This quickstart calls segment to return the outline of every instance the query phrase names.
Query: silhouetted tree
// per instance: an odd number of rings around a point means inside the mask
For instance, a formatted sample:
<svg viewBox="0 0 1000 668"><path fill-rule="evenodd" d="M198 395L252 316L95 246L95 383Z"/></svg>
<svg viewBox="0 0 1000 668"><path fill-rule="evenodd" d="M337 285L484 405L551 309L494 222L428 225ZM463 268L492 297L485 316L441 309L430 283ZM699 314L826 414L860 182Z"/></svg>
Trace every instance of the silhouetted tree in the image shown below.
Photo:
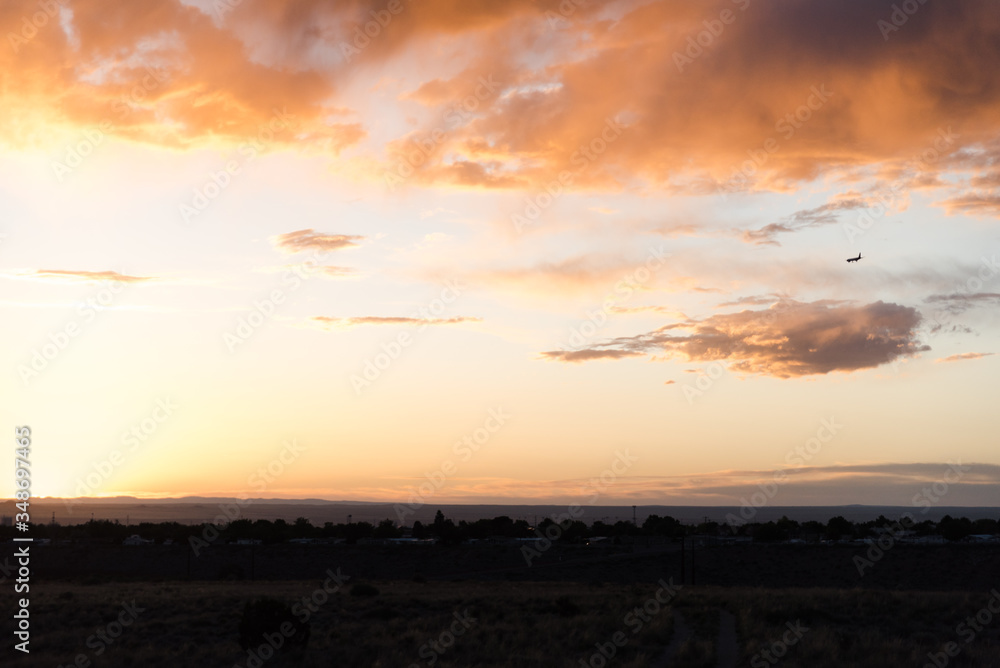
<svg viewBox="0 0 1000 668"><path fill-rule="evenodd" d="M998 533L998 523L996 520L983 518L983 519L975 520L972 524L972 533L977 534L982 534L993 535Z"/></svg>
<svg viewBox="0 0 1000 668"><path fill-rule="evenodd" d="M314 532L314 527L307 518L302 517L298 517L291 528L290 533L291 537L296 538L308 538L313 536Z"/></svg>
<svg viewBox="0 0 1000 668"><path fill-rule="evenodd" d="M950 541L958 541L972 533L972 524L970 520L964 517L956 519L949 515L945 515L938 524L939 533L946 539Z"/></svg>
<svg viewBox="0 0 1000 668"><path fill-rule="evenodd" d="M378 538L396 538L400 536L400 532L396 527L394 523L391 519L383 519L373 531L373 537Z"/></svg>
<svg viewBox="0 0 1000 668"><path fill-rule="evenodd" d="M642 526L643 531L651 535L672 536L681 534L683 530L679 521L670 516L661 517L654 514L647 517Z"/></svg>
<svg viewBox="0 0 1000 668"><path fill-rule="evenodd" d="M830 519L827 524L826 530L826 534L828 538L835 540L842 538L849 538L853 536L854 530L854 525L842 516L837 516Z"/></svg>
<svg viewBox="0 0 1000 668"><path fill-rule="evenodd" d="M786 537L772 520L766 523L758 523L754 526L753 533L753 537L754 541L767 542L773 542L782 540Z"/></svg>

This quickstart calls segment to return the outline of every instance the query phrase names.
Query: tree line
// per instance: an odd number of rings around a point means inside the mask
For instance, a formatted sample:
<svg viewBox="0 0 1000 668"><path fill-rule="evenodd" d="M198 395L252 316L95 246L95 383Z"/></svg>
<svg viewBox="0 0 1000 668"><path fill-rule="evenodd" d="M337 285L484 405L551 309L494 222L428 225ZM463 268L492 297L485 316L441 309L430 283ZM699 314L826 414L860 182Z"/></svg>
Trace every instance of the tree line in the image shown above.
<svg viewBox="0 0 1000 668"><path fill-rule="evenodd" d="M548 538L571 544L581 544L599 537L614 540L629 536L659 536L677 538L692 536L747 537L759 542L776 542L788 540L823 541L874 538L900 522L881 515L874 520L853 523L841 516L832 517L825 523L817 521L798 522L785 517L769 522L721 523L705 519L702 523L685 524L670 516L650 515L639 525L620 520L610 524L597 519L588 525L580 520L568 520L558 523L547 517L534 526L524 520L501 516L473 521L447 519L439 509L433 521L425 524L417 520L407 528L388 518L377 523L361 522L315 525L302 516L293 521L238 519L223 525L214 525L220 535L216 543L250 540L268 544L283 543L298 539L342 539L348 543L356 543L362 539L386 539L399 538L432 539L447 544L498 537L509 538ZM191 536L200 536L212 523L186 524L174 522L122 524L117 520L93 520L77 525L32 524L27 535L9 526L0 527L0 540L9 540L17 536L29 535L37 539L47 538L55 542L92 543L120 543L133 534L158 543L169 541L186 544ZM1000 523L994 519L953 518L949 515L936 522L928 520L907 523L914 536L939 536L948 541L959 541L971 535L995 535L1000 533Z"/></svg>

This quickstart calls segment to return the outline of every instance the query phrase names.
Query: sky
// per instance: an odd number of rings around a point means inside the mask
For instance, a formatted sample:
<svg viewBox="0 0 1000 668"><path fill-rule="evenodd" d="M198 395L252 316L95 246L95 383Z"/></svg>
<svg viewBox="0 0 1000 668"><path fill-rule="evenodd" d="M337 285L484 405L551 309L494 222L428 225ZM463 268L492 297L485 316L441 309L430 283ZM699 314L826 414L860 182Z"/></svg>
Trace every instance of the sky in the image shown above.
<svg viewBox="0 0 1000 668"><path fill-rule="evenodd" d="M994 2L775 1L391 0L194 0L135 3L105 0L15 1L0 6L0 294L3 421L32 428L32 493L37 496L228 496L434 503L769 504L997 505L1000 481L996 402L1000 291L1000 12ZM13 497L13 474L0 481L0 493Z"/></svg>

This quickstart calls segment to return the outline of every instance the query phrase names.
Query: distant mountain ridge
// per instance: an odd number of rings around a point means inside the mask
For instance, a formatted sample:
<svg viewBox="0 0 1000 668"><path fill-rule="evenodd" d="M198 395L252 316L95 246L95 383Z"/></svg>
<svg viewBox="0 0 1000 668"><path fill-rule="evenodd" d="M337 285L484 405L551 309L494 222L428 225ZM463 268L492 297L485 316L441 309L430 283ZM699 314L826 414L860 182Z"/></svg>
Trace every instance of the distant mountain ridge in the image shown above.
<svg viewBox="0 0 1000 668"><path fill-rule="evenodd" d="M46 524L54 518L59 524L80 524L92 519L118 521L128 523L173 521L186 524L227 521L231 519L283 519L290 522L302 516L317 526L326 523L364 522L377 523L387 518L408 526L415 521L431 522L438 509L455 522L488 519L504 515L534 523L546 517L566 518L569 506L561 504L460 504L436 503L430 498L425 505L415 507L399 502L334 501L321 499L246 499L198 496L150 499L123 496L104 498L65 498L40 497L33 499L30 506L32 521ZM907 512L917 521L927 520L938 521L946 515L975 519L1000 519L1000 507L933 506L929 507L897 506L872 506L854 504L833 506L764 506L754 509L729 506L636 505L634 516L640 525L649 515L670 516L686 524L697 524L707 520L725 523L732 515L754 523L777 520L784 516L799 522L816 521L826 522L833 517L841 516L852 522L870 521L882 515L890 519L897 519ZM633 505L583 505L577 518L589 524L598 520L608 522L633 521ZM0 514L13 517L16 511L13 500L0 501Z"/></svg>

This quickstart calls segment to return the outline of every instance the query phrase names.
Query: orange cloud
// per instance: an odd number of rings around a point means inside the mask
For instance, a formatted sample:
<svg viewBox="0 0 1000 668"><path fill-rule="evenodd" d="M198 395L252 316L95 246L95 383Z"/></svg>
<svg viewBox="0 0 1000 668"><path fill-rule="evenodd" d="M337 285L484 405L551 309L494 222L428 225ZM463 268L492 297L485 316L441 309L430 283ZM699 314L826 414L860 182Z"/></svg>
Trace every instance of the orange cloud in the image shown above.
<svg viewBox="0 0 1000 668"><path fill-rule="evenodd" d="M329 252L345 248L359 246L357 242L366 238L358 235L330 234L317 233L310 228L278 235L270 239L275 248L286 254L294 254L312 250L320 252Z"/></svg>
<svg viewBox="0 0 1000 668"><path fill-rule="evenodd" d="M624 188L641 182L665 192L716 192L729 189L783 189L826 172L852 172L873 165L900 167L935 146L945 128L953 128L958 140L940 147L941 159L921 170L926 184L964 148L990 144L1000 108L1000 19L989 2L926 3L899 30L886 34L878 25L893 13L892 0L847 0L838 3L709 1L703 4L634 0L614 4L483 0L402 2L402 10L365 39L364 30L387 6L382 0L207 3L200 8L176 1L149 5L108 0L66 0L67 11L27 33L23 22L39 10L36 1L16 0L0 8L0 24L9 44L0 53L1 140L17 145L40 143L54 125L81 130L109 122L114 135L181 149L219 142L325 150L335 155L368 137L374 125L354 111L370 104L356 86L392 66L420 62L416 81L394 102L403 113L413 102L442 114L421 129L376 138L380 175L438 126L446 132L415 169L415 182L495 188L540 188L567 172L571 188ZM956 195L954 208L996 215L995 195ZM703 32L726 11L732 15L716 36ZM477 96L479 82L492 76L500 84L487 95ZM456 72L449 54L459 53L466 66ZM444 121L449 111L461 115L457 123Z"/></svg>
<svg viewBox="0 0 1000 668"><path fill-rule="evenodd" d="M643 352L624 350L617 350L611 349L607 350L587 349L575 351L550 351L540 353L544 358L555 361L569 362L576 363L601 359L620 359L628 357L638 357L643 355Z"/></svg>
<svg viewBox="0 0 1000 668"><path fill-rule="evenodd" d="M117 281L127 283L139 283L148 281L159 280L155 277L126 275L113 271L90 271L68 270L37 270L28 275L34 278L64 280L79 282Z"/></svg>
<svg viewBox="0 0 1000 668"><path fill-rule="evenodd" d="M954 362L956 361L978 359L995 354L993 353L986 353L970 352L968 353L955 354L944 358L940 358L934 361L941 363Z"/></svg>
<svg viewBox="0 0 1000 668"><path fill-rule="evenodd" d="M0 123L0 134L7 143L28 144L39 141L50 126L66 125L84 130L98 128L122 137L176 148L222 141L234 144L253 142L262 150L273 145L302 145L319 142L334 154L365 136L360 123L329 123L327 102L332 92L328 73L306 68L269 66L253 59L250 49L217 16L178 2L160 2L154 7L111 0L66 0L61 15L52 17L36 30L26 29L23 21L38 12L38 2L8 2L0 12L0 23L10 45L0 51L0 98L9 112ZM246 4L262 11L263 2ZM29 109L32 113L10 119Z"/></svg>

